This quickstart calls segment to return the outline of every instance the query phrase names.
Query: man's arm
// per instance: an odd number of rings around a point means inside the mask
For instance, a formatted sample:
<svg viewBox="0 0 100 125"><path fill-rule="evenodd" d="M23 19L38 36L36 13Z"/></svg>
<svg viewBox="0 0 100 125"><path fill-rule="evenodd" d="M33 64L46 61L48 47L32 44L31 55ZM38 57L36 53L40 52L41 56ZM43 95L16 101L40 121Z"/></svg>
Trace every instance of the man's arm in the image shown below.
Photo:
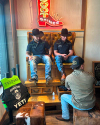
<svg viewBox="0 0 100 125"><path fill-rule="evenodd" d="M34 57L30 55L32 54L28 51L26 51L26 56L29 57L29 61L31 61L33 58Z"/></svg>
<svg viewBox="0 0 100 125"><path fill-rule="evenodd" d="M65 55L66 57L66 54L62 54L58 53L58 50L54 50L54 52L55 56L59 55L64 57Z"/></svg>
<svg viewBox="0 0 100 125"><path fill-rule="evenodd" d="M67 78L66 76L65 83L65 87L69 90L71 90L69 85L68 84Z"/></svg>
<svg viewBox="0 0 100 125"><path fill-rule="evenodd" d="M67 60L68 57L73 55L73 50L69 50L69 54L67 56L67 53L64 57L64 60Z"/></svg>
<svg viewBox="0 0 100 125"><path fill-rule="evenodd" d="M68 57L73 55L73 50L69 50L69 54L67 55Z"/></svg>
<svg viewBox="0 0 100 125"><path fill-rule="evenodd" d="M50 46L49 50L49 54L51 57L52 52L52 48Z"/></svg>

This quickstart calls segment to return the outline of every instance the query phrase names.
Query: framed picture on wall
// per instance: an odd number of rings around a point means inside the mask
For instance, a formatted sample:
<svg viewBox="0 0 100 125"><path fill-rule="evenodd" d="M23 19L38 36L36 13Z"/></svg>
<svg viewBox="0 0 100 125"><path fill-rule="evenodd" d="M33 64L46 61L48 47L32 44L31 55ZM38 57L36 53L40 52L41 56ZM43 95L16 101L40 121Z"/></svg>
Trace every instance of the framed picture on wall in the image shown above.
<svg viewBox="0 0 100 125"><path fill-rule="evenodd" d="M100 61L93 61L92 63L92 67L93 73L97 81L96 86L100 86Z"/></svg>

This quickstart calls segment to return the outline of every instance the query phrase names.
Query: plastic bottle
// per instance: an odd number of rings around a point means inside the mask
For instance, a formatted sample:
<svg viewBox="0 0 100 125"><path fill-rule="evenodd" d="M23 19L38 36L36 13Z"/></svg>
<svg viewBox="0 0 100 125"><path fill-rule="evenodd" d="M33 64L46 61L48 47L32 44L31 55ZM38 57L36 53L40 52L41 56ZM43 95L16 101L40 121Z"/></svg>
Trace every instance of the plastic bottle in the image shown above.
<svg viewBox="0 0 100 125"><path fill-rule="evenodd" d="M52 95L52 99L55 100L55 93L53 91Z"/></svg>

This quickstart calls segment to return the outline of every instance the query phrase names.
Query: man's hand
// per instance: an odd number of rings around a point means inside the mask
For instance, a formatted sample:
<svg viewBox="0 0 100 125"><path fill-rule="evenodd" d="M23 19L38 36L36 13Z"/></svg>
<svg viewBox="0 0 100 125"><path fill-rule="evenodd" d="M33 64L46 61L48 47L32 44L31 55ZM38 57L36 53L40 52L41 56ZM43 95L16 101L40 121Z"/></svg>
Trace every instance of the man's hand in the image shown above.
<svg viewBox="0 0 100 125"><path fill-rule="evenodd" d="M65 54L61 54L62 57L65 57L67 55Z"/></svg>
<svg viewBox="0 0 100 125"><path fill-rule="evenodd" d="M62 58L63 56L64 60L67 60L68 59L68 55L66 54L62 54Z"/></svg>
<svg viewBox="0 0 100 125"><path fill-rule="evenodd" d="M68 55L66 55L65 57L64 55L64 60L67 60L68 59Z"/></svg>
<svg viewBox="0 0 100 125"><path fill-rule="evenodd" d="M33 56L29 56L29 60L30 62L33 58Z"/></svg>

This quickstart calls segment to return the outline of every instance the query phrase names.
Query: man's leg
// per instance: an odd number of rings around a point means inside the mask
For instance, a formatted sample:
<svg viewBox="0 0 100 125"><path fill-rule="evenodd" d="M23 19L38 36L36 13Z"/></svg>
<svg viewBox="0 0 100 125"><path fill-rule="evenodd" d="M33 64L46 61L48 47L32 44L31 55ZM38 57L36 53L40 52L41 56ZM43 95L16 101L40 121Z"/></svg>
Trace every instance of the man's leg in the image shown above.
<svg viewBox="0 0 100 125"><path fill-rule="evenodd" d="M64 62L68 63L72 63L73 59L79 56L72 56L68 57L68 59Z"/></svg>
<svg viewBox="0 0 100 125"><path fill-rule="evenodd" d="M61 83L62 85L65 81L66 76L63 68L63 57L61 56L57 56L55 57L56 61L56 64L58 69L61 73L61 77L62 75L61 79Z"/></svg>
<svg viewBox="0 0 100 125"><path fill-rule="evenodd" d="M63 70L63 66L62 61L63 60L62 56L56 56L55 58L57 67L60 72Z"/></svg>
<svg viewBox="0 0 100 125"><path fill-rule="evenodd" d="M32 80L36 79L36 81L38 81L37 70L37 64L40 63L41 59L39 56L33 56L33 60L30 61L30 65L31 75L31 79L34 79Z"/></svg>
<svg viewBox="0 0 100 125"><path fill-rule="evenodd" d="M61 106L62 110L62 118L66 119L70 119L69 110L69 103L68 105L69 101L71 104L71 98L72 96L68 94L63 94L61 97L61 104L62 108Z"/></svg>
<svg viewBox="0 0 100 125"><path fill-rule="evenodd" d="M65 94L61 95L61 105L62 111L62 115L55 116L57 117L55 118L61 121L69 121L70 120L69 109L69 104L68 104L70 101L72 96L68 94Z"/></svg>
<svg viewBox="0 0 100 125"><path fill-rule="evenodd" d="M50 79L51 77L51 58L47 55L43 55L42 57L42 61L45 65L45 79Z"/></svg>
<svg viewBox="0 0 100 125"><path fill-rule="evenodd" d="M74 108L80 110L89 110L93 108L86 109L82 109L78 108L73 104L71 98L72 100L72 95L68 94L64 94L62 95L61 96L61 104L62 108L61 106L62 110L62 116L59 116L58 119L60 120L64 120L62 121L67 120L71 119L70 118L69 111L69 104ZM58 117L56 117L56 118L57 118Z"/></svg>

